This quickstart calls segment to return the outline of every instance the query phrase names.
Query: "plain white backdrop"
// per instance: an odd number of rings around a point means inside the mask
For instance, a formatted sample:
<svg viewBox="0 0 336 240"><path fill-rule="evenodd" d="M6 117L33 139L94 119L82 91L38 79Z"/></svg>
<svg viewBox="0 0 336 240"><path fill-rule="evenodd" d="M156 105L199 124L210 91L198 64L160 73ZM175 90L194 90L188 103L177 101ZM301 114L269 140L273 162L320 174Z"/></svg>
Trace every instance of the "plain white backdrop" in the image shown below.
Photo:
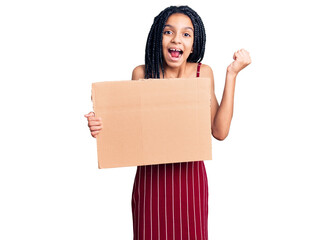
<svg viewBox="0 0 336 240"><path fill-rule="evenodd" d="M336 170L335 57L336 53L334 27L336 21L332 1L249 1L245 0L225 1L100 1L61 0L57 1L12 1L0 2L0 57L1 103L0 202L0 239L8 240L19 239L96 239L132 239L131 196L136 167L98 170L96 142L90 135L85 114L92 110L91 83L97 81L130 80L133 67L144 63L145 42L154 17L163 9L171 5L188 5L197 11L204 21L207 35L206 53L203 62L211 66L215 75L215 92L219 103L223 93L226 67L232 62L233 53L242 47L250 52L252 63L238 75L236 84L234 114L229 135L222 143L213 138L213 160L205 162L209 181L209 240L255 240L336 240Z"/></svg>

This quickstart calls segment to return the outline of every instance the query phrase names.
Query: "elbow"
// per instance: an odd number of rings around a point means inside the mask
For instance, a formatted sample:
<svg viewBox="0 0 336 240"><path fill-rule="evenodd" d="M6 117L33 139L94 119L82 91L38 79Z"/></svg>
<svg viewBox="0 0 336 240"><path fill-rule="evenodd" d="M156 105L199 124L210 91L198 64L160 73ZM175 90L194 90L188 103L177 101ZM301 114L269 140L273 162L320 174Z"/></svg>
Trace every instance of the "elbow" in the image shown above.
<svg viewBox="0 0 336 240"><path fill-rule="evenodd" d="M227 139L225 138L229 135L227 134L223 134L225 135L221 135L215 139L218 139L216 140L223 141L225 139Z"/></svg>
<svg viewBox="0 0 336 240"><path fill-rule="evenodd" d="M228 136L228 132L220 132L212 131L212 133L213 137L219 141L223 141Z"/></svg>

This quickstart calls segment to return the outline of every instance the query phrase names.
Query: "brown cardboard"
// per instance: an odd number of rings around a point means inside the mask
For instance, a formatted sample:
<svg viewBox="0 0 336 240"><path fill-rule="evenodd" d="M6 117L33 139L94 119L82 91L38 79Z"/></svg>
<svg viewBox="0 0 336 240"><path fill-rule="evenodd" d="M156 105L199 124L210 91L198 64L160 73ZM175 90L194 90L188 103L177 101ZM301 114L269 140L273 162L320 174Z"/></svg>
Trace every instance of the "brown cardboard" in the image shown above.
<svg viewBox="0 0 336 240"><path fill-rule="evenodd" d="M107 168L133 166L168 163L208 160L212 159L211 135L210 78L171 78L169 79L150 79L98 82L92 84L92 96L93 106L96 116L102 117L103 128L97 136L98 168Z"/></svg>

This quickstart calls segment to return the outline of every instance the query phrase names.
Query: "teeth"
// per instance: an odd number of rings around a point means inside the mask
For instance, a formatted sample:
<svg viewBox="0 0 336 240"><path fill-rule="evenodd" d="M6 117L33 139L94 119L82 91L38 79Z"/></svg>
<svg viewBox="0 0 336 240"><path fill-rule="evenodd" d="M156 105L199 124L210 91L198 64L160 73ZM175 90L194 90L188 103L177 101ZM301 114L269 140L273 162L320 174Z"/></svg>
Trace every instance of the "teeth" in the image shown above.
<svg viewBox="0 0 336 240"><path fill-rule="evenodd" d="M181 52L181 50L179 49L168 49L172 51L177 51Z"/></svg>

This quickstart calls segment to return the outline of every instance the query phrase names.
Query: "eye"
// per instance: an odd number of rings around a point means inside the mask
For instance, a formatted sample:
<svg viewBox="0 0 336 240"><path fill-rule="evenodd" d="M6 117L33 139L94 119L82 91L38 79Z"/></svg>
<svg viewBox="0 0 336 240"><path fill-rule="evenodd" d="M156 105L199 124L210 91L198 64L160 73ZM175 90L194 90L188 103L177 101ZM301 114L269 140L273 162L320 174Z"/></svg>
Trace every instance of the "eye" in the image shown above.
<svg viewBox="0 0 336 240"><path fill-rule="evenodd" d="M163 34L172 34L172 31L168 30L167 30L163 32L165 33Z"/></svg>
<svg viewBox="0 0 336 240"><path fill-rule="evenodd" d="M192 36L188 33L187 33L182 34L186 37L190 37Z"/></svg>

